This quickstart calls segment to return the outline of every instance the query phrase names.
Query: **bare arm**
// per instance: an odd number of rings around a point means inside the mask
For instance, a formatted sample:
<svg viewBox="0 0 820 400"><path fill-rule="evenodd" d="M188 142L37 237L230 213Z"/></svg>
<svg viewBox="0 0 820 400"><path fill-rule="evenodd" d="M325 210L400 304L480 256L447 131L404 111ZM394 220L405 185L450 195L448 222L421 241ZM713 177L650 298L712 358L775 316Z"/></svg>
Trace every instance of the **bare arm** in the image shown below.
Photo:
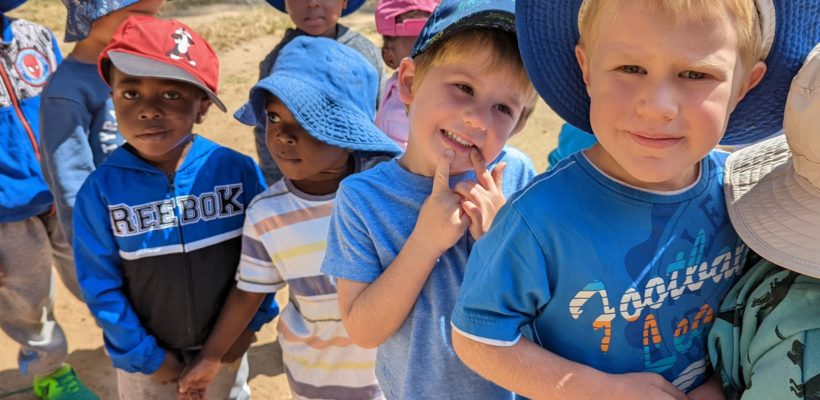
<svg viewBox="0 0 820 400"><path fill-rule="evenodd" d="M688 397L658 374L649 373L615 374L608 374L588 366L568 360L544 349L523 337L513 346L505 347L488 345L471 339L453 330L452 338L454 349L464 364L485 378L516 393L535 400L542 399L572 399L576 400L621 399L674 399L684 400Z"/></svg>
<svg viewBox="0 0 820 400"><path fill-rule="evenodd" d="M439 159L431 193L422 207L415 228L392 264L372 283L357 282L341 278L337 280L337 287L341 317L352 341L361 347L372 348L381 344L398 330L406 319L425 283L436 264L438 258L461 238L471 222L461 209L460 203L461 197L449 188L449 168L455 155L449 150Z"/></svg>

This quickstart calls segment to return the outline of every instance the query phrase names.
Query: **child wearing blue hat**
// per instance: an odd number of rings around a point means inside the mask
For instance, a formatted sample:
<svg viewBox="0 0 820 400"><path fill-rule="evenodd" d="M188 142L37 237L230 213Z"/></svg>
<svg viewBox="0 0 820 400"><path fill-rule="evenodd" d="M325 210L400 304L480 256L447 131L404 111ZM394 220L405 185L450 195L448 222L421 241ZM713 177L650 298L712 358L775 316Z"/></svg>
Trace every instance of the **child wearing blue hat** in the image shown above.
<svg viewBox="0 0 820 400"><path fill-rule="evenodd" d="M219 320L198 358L181 378L180 391L193 398L200 397L218 369L219 361L250 319L265 295L289 287L290 301L281 313L277 329L286 373L294 399L384 399L374 374L375 350L362 348L351 342L340 317L335 286L330 277L319 272L326 245L328 225L340 182L400 153L400 149L376 127L373 120L378 81L376 72L366 59L352 49L329 39L300 36L284 46L270 76L260 81L250 92L250 103L241 116L248 125L265 120L268 150L285 176L254 199L248 209L243 230L243 254L238 268L237 283L221 312Z"/></svg>
<svg viewBox="0 0 820 400"><path fill-rule="evenodd" d="M708 367L707 337L721 300L741 274L747 250L730 224L723 193L725 153L713 150L716 145L750 142L776 133L782 120L783 107L790 80L802 62L803 47L818 40L803 26L817 26L816 0L732 1L522 0L517 3L518 30L527 70L541 96L566 121L596 136L598 143L559 163L510 200L497 217L490 232L474 248L453 317L455 350L466 364L491 380L528 398L616 399L720 397L719 385Z"/></svg>
<svg viewBox="0 0 820 400"><path fill-rule="evenodd" d="M70 248L53 212L53 198L48 189L40 165L40 154L38 116L44 83L53 75L62 58L53 33L45 27L20 19L9 18L6 13L22 4L25 0L0 0L0 78L0 179L0 284L0 328L20 346L18 361L20 374L33 378L35 396L47 399L94 399L98 398L78 378L74 371L65 361L67 354L66 338L53 314L52 265L57 269L65 285L77 298L81 299Z"/></svg>
<svg viewBox="0 0 820 400"><path fill-rule="evenodd" d="M352 30L338 22L339 18L351 14L357 10L364 4L365 0L266 0L279 11L288 13L296 28L287 29L282 39L261 62L259 68L259 81L270 75L272 68L278 59L282 48L293 39L303 35L330 38L359 52L375 68L378 78L378 89L380 93L384 83L384 66L379 49L369 40L358 32ZM260 123L254 127L254 135L259 163L267 182L272 184L282 178L282 172L269 153L266 144L266 134L264 121L257 121Z"/></svg>
<svg viewBox="0 0 820 400"><path fill-rule="evenodd" d="M111 90L100 77L97 71L97 58L121 23L131 15L157 15L165 0L63 0L67 10L65 41L77 43L49 81L42 94L42 103L39 119L41 128L42 164L48 185L54 195L58 218L69 243L74 239L72 222L75 199L80 187L90 174L115 150L124 142L119 131L110 94Z"/></svg>
<svg viewBox="0 0 820 400"><path fill-rule="evenodd" d="M530 161L518 151L503 147L510 136L522 128L535 103L535 93L522 65L515 35L513 0L471 2L445 0L432 12L409 58L402 60L398 75L399 95L407 106L410 129L406 151L401 157L344 180L339 189L330 224L328 243L322 271L336 278L341 316L352 341L364 347L377 347L376 375L387 399L512 399L512 393L487 381L465 367L454 354L450 342L450 317L473 243L487 230L504 199L525 185L535 172Z"/></svg>

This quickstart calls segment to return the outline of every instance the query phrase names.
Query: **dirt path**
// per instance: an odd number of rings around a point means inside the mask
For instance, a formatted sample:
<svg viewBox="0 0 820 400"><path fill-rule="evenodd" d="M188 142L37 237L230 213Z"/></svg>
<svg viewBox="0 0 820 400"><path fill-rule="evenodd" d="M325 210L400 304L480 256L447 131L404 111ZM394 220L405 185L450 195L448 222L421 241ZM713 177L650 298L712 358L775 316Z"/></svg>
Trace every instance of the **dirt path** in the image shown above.
<svg viewBox="0 0 820 400"><path fill-rule="evenodd" d="M103 399L114 399L116 395L115 376L110 362L103 352L101 335L86 307L67 292L62 285L58 283L55 313L68 338L70 354L68 360L78 371L82 379ZM281 37L281 31L239 41L219 54L221 63L220 97L231 112L243 104L250 88L256 80L259 62ZM275 323L267 325L259 334L259 341L250 348L251 377L250 383L255 399L288 399L289 393L281 362L281 352L276 341ZM530 156L539 172L544 170L548 151L555 146L557 132L561 122L540 100L535 113L523 131L511 139L510 143ZM229 114L224 114L212 107L204 125L197 130L208 137L244 153L255 156L254 144L250 129L233 120ZM18 376L16 360L17 345L0 332L0 399L35 399L30 390L30 381ZM179 18L194 27L207 26L225 17L242 16L257 10L247 6L221 5L179 14ZM343 23L371 38L379 46L381 42L373 27L373 10L365 6L357 13L344 19ZM278 294L281 305L287 300L286 291Z"/></svg>

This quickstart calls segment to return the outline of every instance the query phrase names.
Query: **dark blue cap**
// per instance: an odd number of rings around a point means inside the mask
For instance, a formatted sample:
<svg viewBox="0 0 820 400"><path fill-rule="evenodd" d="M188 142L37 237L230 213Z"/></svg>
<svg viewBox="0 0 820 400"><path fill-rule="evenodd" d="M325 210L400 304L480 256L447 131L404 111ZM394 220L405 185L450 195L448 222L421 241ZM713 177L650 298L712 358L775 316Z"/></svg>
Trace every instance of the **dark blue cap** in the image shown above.
<svg viewBox="0 0 820 400"><path fill-rule="evenodd" d="M514 13L515 9L515 0L442 0L428 20L419 36L411 53L411 58L415 58L436 43L466 29L484 28L497 29L515 34L516 30Z"/></svg>

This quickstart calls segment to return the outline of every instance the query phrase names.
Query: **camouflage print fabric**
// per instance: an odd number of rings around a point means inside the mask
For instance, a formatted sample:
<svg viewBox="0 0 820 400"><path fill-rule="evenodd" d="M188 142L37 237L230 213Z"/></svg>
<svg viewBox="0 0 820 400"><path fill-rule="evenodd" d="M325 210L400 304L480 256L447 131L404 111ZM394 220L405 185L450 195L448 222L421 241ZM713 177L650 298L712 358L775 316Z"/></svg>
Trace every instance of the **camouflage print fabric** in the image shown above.
<svg viewBox="0 0 820 400"><path fill-rule="evenodd" d="M757 400L820 399L820 301L820 280L796 273L762 260L750 268L727 295L722 304L716 320L709 335L709 352L712 364L723 382L724 393L727 399Z"/></svg>
<svg viewBox="0 0 820 400"><path fill-rule="evenodd" d="M67 9L67 15L65 37L64 42L71 42L79 41L87 37L93 22L102 17L112 12L128 6L135 3L140 0L62 0Z"/></svg>

